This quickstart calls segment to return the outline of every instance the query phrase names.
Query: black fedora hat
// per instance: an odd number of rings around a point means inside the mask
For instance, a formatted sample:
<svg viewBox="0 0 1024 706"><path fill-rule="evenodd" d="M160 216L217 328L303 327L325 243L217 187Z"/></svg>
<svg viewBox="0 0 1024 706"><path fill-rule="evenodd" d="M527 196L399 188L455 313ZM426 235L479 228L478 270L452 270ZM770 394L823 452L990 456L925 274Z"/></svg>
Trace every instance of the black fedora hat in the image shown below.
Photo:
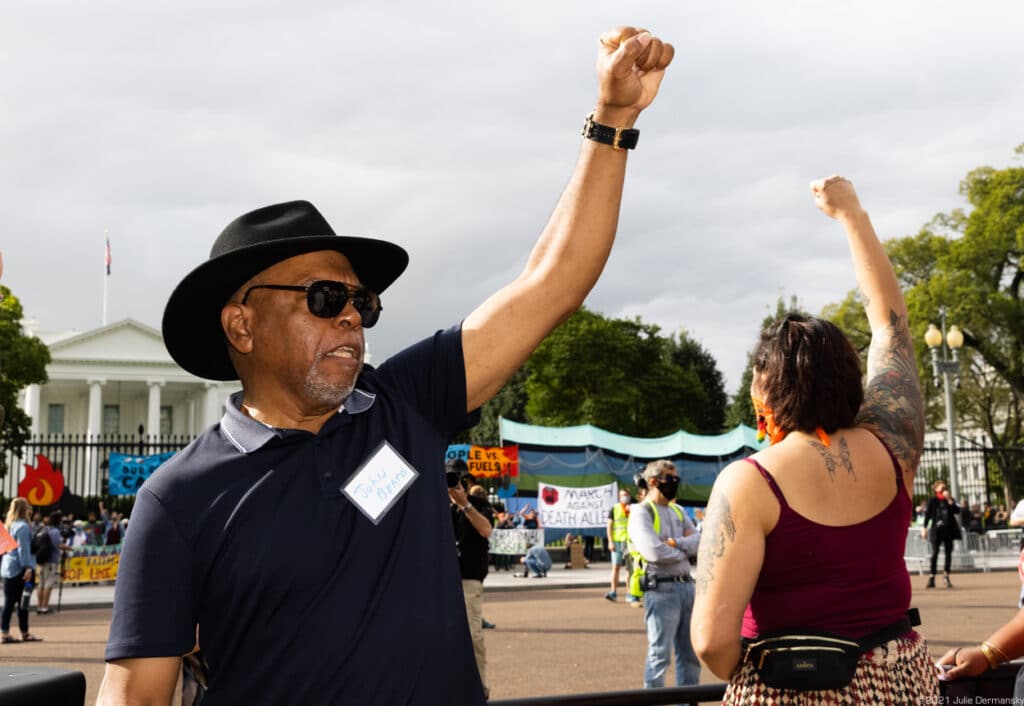
<svg viewBox="0 0 1024 706"><path fill-rule="evenodd" d="M408 264L408 254L402 247L385 241L355 236L338 236L313 205L305 201L293 201L265 207L240 216L225 228L212 246L209 259L189 273L172 292L163 314L162 331L165 344L173 359L185 370L200 377L216 380L235 380L238 376L230 360L220 320L221 310L235 291L251 278L268 267L296 255L323 250L334 250L343 253L351 264L362 285L379 294L398 278Z"/></svg>

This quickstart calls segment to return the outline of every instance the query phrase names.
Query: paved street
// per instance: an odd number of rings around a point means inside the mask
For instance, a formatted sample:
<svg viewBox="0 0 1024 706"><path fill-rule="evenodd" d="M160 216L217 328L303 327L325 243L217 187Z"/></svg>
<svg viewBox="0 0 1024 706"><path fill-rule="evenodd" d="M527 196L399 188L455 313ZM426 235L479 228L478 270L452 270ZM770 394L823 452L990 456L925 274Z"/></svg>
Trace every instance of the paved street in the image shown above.
<svg viewBox="0 0 1024 706"><path fill-rule="evenodd" d="M484 613L498 628L486 631L493 697L532 696L639 688L646 644L641 611L603 600L604 585L593 585L607 576L607 563L582 571L553 570L547 579L514 579L504 572L488 577ZM924 577L913 575L914 605L920 608L924 623L919 629L927 638L936 656L951 647L976 643L1013 614L1021 584L1015 571L954 574L955 589L924 590ZM83 671L88 681L88 704L94 701L103 669L103 650L110 620L110 608L67 608L59 615L31 616L31 629L46 639L43 643L0 646L0 664L48 665ZM110 586L93 586L65 590L65 606L109 602ZM706 673L703 681L717 681Z"/></svg>

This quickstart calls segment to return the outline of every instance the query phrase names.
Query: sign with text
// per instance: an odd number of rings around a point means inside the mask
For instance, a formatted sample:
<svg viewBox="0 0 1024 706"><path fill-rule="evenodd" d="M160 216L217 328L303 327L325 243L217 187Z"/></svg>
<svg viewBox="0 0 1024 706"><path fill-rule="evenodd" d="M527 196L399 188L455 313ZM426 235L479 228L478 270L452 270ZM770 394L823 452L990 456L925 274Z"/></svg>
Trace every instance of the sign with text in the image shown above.
<svg viewBox="0 0 1024 706"><path fill-rule="evenodd" d="M380 520L415 480L419 473L385 441L342 488L343 493L375 524L379 524Z"/></svg>
<svg viewBox="0 0 1024 706"><path fill-rule="evenodd" d="M507 476L513 479L518 478L519 473L518 458L518 446L514 445L501 447L489 447L463 444L449 446L446 455L446 461L456 458L460 458L466 462L471 475L478 478L499 478L503 476Z"/></svg>
<svg viewBox="0 0 1024 706"><path fill-rule="evenodd" d="M531 530L527 529L494 529L489 539L489 552L493 554L510 555L525 555L528 545L537 544L544 546L544 529Z"/></svg>
<svg viewBox="0 0 1024 706"><path fill-rule="evenodd" d="M143 483L155 470L175 453L174 451L160 454L141 456L135 456L118 453L111 453L109 457L109 495L135 495Z"/></svg>
<svg viewBox="0 0 1024 706"><path fill-rule="evenodd" d="M543 527L552 528L595 528L606 527L609 509L615 504L617 496L617 484L613 482L607 485L581 488L558 486L538 483L538 505L540 522Z"/></svg>
<svg viewBox="0 0 1024 706"><path fill-rule="evenodd" d="M62 577L64 582L69 584L105 581L111 581L116 579L120 556L120 545L110 545L93 547L84 546L75 548L74 552L65 560Z"/></svg>

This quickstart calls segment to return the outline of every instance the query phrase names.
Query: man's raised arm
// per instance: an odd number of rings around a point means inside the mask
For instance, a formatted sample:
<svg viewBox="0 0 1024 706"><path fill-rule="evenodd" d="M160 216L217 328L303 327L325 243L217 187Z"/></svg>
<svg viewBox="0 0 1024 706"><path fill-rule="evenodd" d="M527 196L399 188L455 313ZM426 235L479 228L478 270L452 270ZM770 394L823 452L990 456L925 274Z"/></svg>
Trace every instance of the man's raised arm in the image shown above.
<svg viewBox="0 0 1024 706"><path fill-rule="evenodd" d="M546 336L580 307L602 271L614 241L624 180L627 150L585 139L572 177L520 275L474 310L464 321L462 330L467 386L467 410L474 410L493 396ZM652 102L675 50L645 30L627 27L608 32L601 36L597 65L599 87L593 122L613 128L631 129L641 111Z"/></svg>

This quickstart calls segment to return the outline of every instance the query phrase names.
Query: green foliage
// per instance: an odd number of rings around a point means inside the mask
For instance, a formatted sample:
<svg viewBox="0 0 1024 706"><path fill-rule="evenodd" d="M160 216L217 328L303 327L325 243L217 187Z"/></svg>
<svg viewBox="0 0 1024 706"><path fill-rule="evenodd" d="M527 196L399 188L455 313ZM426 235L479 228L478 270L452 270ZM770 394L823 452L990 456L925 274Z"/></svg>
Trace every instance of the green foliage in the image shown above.
<svg viewBox="0 0 1024 706"><path fill-rule="evenodd" d="M512 421L527 422L526 410L527 394L525 385L526 377L525 369L520 368L498 393L481 408L481 421L470 429L459 434L452 443L465 443L483 446L497 446L500 442L499 418L503 417Z"/></svg>
<svg viewBox="0 0 1024 706"><path fill-rule="evenodd" d="M904 292L917 354L930 426L944 425L944 403L931 371L930 354L922 338L929 323L939 323L939 308L947 309L947 323L961 326L966 340L961 352L960 387L954 398L960 428L984 431L993 446L1020 446L1024 441L1021 422L1024 417L1024 297L1024 168L980 167L968 173L959 188L971 208L937 215L915 235L889 241L886 246ZM866 338L866 319L852 292L841 303L828 306L823 313L845 329L860 351ZM1014 485L1021 470L1009 463L999 470ZM1024 154L1024 144L1015 153Z"/></svg>
<svg viewBox="0 0 1024 706"><path fill-rule="evenodd" d="M3 299L0 303L0 402L6 413L6 419L0 432L0 447L11 450L19 457L29 434L31 420L17 405L17 392L30 384L41 384L47 381L46 366L50 361L49 349L37 338L24 336L20 322L24 315L20 303L7 287L0 286ZM7 474L6 454L0 452L0 478Z"/></svg>
<svg viewBox="0 0 1024 706"><path fill-rule="evenodd" d="M702 434L718 434L725 430L726 411L728 400L723 377L712 354L684 330L678 334L678 338L668 339L669 359L673 365L681 369L693 372L699 381L703 392L703 399L695 400L691 406L698 432Z"/></svg>
<svg viewBox="0 0 1024 706"><path fill-rule="evenodd" d="M527 415L531 423L552 426L591 424L616 433L641 437L663 436L678 430L698 431L700 414L711 404L696 371L672 364L671 353L677 344L659 335L660 328L635 319L609 319L582 308L545 339L526 364Z"/></svg>

